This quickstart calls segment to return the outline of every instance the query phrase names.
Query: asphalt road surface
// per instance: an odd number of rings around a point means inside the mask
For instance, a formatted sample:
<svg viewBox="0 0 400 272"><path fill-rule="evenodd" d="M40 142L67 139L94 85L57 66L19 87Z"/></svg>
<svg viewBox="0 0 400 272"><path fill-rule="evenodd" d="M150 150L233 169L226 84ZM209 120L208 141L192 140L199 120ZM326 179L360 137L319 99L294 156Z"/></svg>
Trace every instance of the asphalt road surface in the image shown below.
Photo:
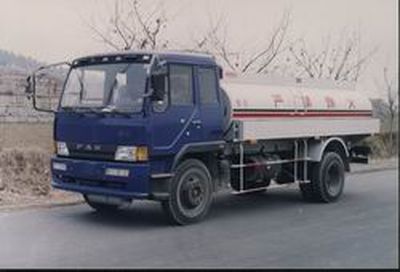
<svg viewBox="0 0 400 272"><path fill-rule="evenodd" d="M387 171L349 175L345 187L345 193L339 202L332 204L310 204L302 201L297 188L272 189L263 195L255 196L237 196L225 194L218 196L207 219L199 224L182 227L168 225L157 202L137 202L128 210L117 215L101 216L85 205L0 213L0 267L115 267L119 268L134 267L164 268L171 267L258 267L281 268L320 267L355 267L368 268L375 267L398 268L398 170L385 170Z"/></svg>

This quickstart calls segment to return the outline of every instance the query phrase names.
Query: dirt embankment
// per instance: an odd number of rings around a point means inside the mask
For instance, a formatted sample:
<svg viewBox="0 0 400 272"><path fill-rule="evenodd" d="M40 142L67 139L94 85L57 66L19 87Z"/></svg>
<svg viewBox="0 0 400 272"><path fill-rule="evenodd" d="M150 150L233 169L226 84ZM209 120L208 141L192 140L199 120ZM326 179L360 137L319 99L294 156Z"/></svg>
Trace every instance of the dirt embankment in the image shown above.
<svg viewBox="0 0 400 272"><path fill-rule="evenodd" d="M0 149L16 148L33 149L39 149L50 154L53 152L53 127L52 123L5 123L0 121Z"/></svg>
<svg viewBox="0 0 400 272"><path fill-rule="evenodd" d="M53 152L52 125L48 124L0 123L0 206L19 204L23 205L33 203L62 200L62 201L78 197L77 195L54 190L50 187L50 158Z"/></svg>
<svg viewBox="0 0 400 272"><path fill-rule="evenodd" d="M13 202L21 197L28 198L32 198L49 195L50 190L49 159L47 152L39 149L32 149L28 150L19 148L14 148L10 149L4 149L0 150L0 202Z"/></svg>

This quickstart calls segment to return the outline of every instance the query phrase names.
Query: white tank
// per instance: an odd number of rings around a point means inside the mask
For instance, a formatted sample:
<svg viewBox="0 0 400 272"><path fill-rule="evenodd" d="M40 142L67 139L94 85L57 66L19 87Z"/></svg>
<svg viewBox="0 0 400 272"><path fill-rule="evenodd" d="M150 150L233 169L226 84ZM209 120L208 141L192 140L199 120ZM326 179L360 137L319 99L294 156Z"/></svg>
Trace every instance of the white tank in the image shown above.
<svg viewBox="0 0 400 272"><path fill-rule="evenodd" d="M229 97L233 110L232 116L234 120L243 121L244 138L271 138L312 136L372 134L378 132L379 126L379 121L372 118L372 106L369 98L361 92L332 86L318 87L311 87L313 84L299 84L287 82L275 82L258 77L248 78L225 77L221 84Z"/></svg>
<svg viewBox="0 0 400 272"><path fill-rule="evenodd" d="M223 80L222 85L229 97L234 111L234 117L257 115L265 117L280 117L297 115L302 116L306 115L311 117L322 116L338 116L343 117L364 116L370 116L372 111L372 106L368 98L361 92L349 89L345 89L328 87L311 87L304 85L291 85L286 82L279 85L275 83L270 84L258 79L250 78L232 78Z"/></svg>

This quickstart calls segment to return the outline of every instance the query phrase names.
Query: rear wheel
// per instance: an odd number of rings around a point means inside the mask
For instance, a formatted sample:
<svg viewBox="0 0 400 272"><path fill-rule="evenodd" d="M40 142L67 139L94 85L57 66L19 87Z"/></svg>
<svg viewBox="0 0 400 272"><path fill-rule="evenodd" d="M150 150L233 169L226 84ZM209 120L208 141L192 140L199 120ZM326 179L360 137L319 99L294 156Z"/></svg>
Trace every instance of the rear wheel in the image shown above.
<svg viewBox="0 0 400 272"><path fill-rule="evenodd" d="M345 171L344 163L340 155L334 152L327 152L323 157L320 163L314 165L311 169L311 182L306 184L300 184L300 189L304 198L307 200L314 201L323 202L327 203L336 201L341 195L344 187Z"/></svg>
<svg viewBox="0 0 400 272"><path fill-rule="evenodd" d="M161 202L163 210L172 222L181 225L197 222L204 218L208 212L212 201L212 183L211 176L206 166L201 161L194 159L188 159L178 166L174 176L171 181L170 188L170 195L168 200Z"/></svg>
<svg viewBox="0 0 400 272"><path fill-rule="evenodd" d="M95 210L101 213L111 213L117 211L122 206L117 204L112 204L104 203L97 201L91 197L87 195L83 195L84 199L89 206Z"/></svg>

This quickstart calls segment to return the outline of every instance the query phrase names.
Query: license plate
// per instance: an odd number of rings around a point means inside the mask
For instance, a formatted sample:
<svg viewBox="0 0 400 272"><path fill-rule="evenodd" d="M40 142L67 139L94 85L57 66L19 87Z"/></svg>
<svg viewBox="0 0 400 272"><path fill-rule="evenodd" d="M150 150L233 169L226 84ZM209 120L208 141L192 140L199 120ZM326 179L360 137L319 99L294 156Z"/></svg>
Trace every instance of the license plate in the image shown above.
<svg viewBox="0 0 400 272"><path fill-rule="evenodd" d="M126 202L122 199L117 197L106 196L98 195L88 195L89 200L96 202L104 203L105 204L120 205Z"/></svg>

